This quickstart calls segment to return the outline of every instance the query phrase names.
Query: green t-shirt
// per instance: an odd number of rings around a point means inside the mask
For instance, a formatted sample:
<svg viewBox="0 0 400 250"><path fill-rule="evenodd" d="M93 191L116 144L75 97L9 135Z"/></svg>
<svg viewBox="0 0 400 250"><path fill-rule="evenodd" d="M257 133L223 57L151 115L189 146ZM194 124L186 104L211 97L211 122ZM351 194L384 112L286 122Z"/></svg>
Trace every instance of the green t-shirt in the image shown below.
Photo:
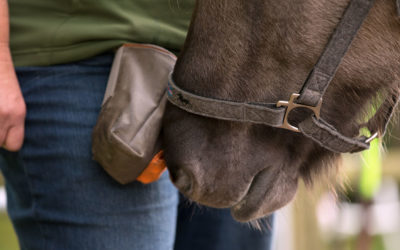
<svg viewBox="0 0 400 250"><path fill-rule="evenodd" d="M155 44L176 52L182 47L188 28L195 0L9 0L10 18L10 45L15 66L41 66L72 62L90 57L116 48L125 43L131 42Z"/></svg>

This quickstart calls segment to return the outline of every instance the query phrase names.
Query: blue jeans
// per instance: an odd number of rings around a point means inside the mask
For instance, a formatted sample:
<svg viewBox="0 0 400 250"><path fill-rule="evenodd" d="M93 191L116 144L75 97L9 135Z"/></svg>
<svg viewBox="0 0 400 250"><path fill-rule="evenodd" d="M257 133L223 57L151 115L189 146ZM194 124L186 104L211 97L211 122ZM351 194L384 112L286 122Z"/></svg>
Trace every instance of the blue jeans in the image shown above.
<svg viewBox="0 0 400 250"><path fill-rule="evenodd" d="M259 237L258 241L263 243L257 244L255 239L243 235L260 233L246 226L233 230L227 235L226 228L237 228L239 224L229 216L229 210L212 210L208 216L200 213L198 218L190 207L180 209L180 213L193 215L188 219L184 216L177 217L178 193L169 180L167 173L157 182L145 186L137 182L123 186L111 179L91 158L91 134L99 113L114 54L104 54L93 58L74 63L44 67L17 67L17 74L27 106L27 111L25 139L23 148L17 154L0 149L0 169L5 177L8 201L8 211L18 235L21 249L28 250L169 250L174 248L176 225L178 225L175 250L204 249L237 249L268 250L269 232ZM242 244L244 248L237 248L238 244ZM215 237L209 237L212 231ZM200 224L194 220L202 220Z"/></svg>
<svg viewBox="0 0 400 250"><path fill-rule="evenodd" d="M114 54L106 54L87 60L70 64L47 67L25 67L17 68L17 74L27 106L26 135L23 148L17 153L2 151L1 168L6 180L6 186L8 197L8 210L18 236L22 249L37 250L126 250L130 249L153 250L169 250L173 248L176 223L178 196L166 173L159 181L149 185L143 185L137 182L123 186L112 180L91 157L91 132L96 122L104 94Z"/></svg>
<svg viewBox="0 0 400 250"><path fill-rule="evenodd" d="M200 206L194 203L190 203L181 195L178 210L178 220L175 244L175 250L267 250L271 249L272 241L273 215L259 223L264 230L253 229L250 225L237 222L233 220L229 209L217 209Z"/></svg>

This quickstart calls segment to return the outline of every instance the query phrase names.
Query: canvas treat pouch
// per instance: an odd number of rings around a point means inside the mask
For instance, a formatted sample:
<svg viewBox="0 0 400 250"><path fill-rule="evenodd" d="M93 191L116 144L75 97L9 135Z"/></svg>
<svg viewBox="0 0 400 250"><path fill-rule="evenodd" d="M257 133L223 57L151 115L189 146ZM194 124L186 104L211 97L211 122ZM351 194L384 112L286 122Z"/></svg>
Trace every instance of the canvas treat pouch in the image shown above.
<svg viewBox="0 0 400 250"><path fill-rule="evenodd" d="M137 179L145 184L157 179L165 168L162 156L159 136L161 128L162 119L167 101L165 88L166 89L169 74L173 69L176 59L175 55L163 48L154 45L136 44L127 44L118 49L114 59L101 110L97 123L93 131L92 142L93 157L106 171L112 177L121 184L126 184Z"/></svg>

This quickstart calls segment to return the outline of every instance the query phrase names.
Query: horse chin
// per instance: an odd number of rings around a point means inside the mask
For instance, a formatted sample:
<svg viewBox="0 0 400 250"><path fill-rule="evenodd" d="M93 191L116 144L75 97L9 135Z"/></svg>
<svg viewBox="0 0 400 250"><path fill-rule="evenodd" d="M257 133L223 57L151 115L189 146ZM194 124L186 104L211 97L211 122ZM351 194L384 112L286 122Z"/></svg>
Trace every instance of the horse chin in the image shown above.
<svg viewBox="0 0 400 250"><path fill-rule="evenodd" d="M174 171L170 171L172 180L176 187L189 199L200 204L216 208L231 208L232 215L237 221L244 222L253 221L263 217L267 216L276 210L282 207L292 200L297 190L297 177L288 176L285 172L278 169L266 168L258 173L249 184L244 185L239 178L232 182L238 185L247 187L241 190L235 190L231 193L227 190L224 192L209 192L195 187L199 185L193 185L193 178L188 175L183 173L182 169L178 169Z"/></svg>
<svg viewBox="0 0 400 250"><path fill-rule="evenodd" d="M209 190L205 184L201 185L197 184L196 178L190 176L190 174L186 174L182 169L179 169L170 171L171 180L176 187L184 196L192 201L197 203L203 205L216 208L230 208L234 206L243 200L248 193L251 185L250 183L248 184L237 181L237 180L232 182L231 185L235 183L241 187L243 187L239 189L227 188L220 188L219 189L217 185L214 190Z"/></svg>
<svg viewBox="0 0 400 250"><path fill-rule="evenodd" d="M289 203L295 195L297 190L297 179L287 178L286 174L281 173L277 175L271 174L269 170L264 170L257 175L252 184L246 196L238 203L234 205L231 209L232 216L238 221L243 222L247 222L256 220L269 215L278 209Z"/></svg>

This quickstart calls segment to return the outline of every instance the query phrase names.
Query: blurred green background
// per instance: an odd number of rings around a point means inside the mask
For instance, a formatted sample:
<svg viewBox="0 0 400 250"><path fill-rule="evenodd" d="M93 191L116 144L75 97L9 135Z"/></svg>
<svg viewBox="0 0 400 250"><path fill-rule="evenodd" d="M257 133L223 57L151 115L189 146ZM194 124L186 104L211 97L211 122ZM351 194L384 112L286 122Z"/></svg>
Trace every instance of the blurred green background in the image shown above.
<svg viewBox="0 0 400 250"><path fill-rule="evenodd" d="M16 237L10 221L7 215L4 207L1 206L5 204L0 204L0 250L15 250L19 249L18 246L17 239ZM1 192L4 192L4 181L0 173L0 195L1 197Z"/></svg>

